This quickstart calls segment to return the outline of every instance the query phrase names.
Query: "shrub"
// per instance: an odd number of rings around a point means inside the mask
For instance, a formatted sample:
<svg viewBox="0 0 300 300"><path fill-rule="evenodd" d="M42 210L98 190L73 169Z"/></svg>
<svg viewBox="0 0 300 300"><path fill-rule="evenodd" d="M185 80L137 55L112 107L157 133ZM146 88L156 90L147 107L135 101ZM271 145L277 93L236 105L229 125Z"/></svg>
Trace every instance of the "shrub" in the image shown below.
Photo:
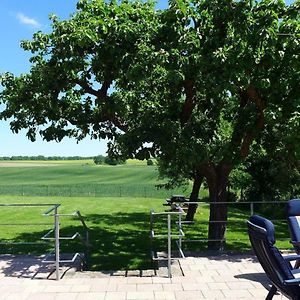
<svg viewBox="0 0 300 300"><path fill-rule="evenodd" d="M95 156L93 159L93 160L96 165L100 165L104 163L105 159L105 157L101 155L97 155L99 156Z"/></svg>
<svg viewBox="0 0 300 300"><path fill-rule="evenodd" d="M147 161L147 165L150 166L154 165L154 164L153 160L149 159Z"/></svg>
<svg viewBox="0 0 300 300"><path fill-rule="evenodd" d="M105 157L104 162L106 163L104 164L112 165L125 164L126 161L125 160L109 157Z"/></svg>

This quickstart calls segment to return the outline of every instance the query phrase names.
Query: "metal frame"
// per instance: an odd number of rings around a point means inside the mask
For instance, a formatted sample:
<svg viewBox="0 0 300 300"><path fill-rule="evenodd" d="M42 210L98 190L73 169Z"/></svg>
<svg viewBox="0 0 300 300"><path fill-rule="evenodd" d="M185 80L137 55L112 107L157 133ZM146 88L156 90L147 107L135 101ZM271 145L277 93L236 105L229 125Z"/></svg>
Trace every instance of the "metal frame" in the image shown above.
<svg viewBox="0 0 300 300"><path fill-rule="evenodd" d="M76 258L80 256L79 252L75 254L72 259L68 260L60 260L60 240L72 240L78 237L82 236L77 232L73 235L69 237L64 237L60 236L60 216L66 217L65 216L77 217L80 222L85 230L85 238L81 238L86 247L86 257L88 260L89 252L89 229L79 211L77 211L71 214L59 214L58 209L61 205L59 204L0 204L0 208L3 207L42 207L51 206L48 210L43 213L43 216L49 217L53 216L53 224L54 228L49 230L41 239L44 241L54 241L54 252L55 256L54 260L47 260L50 255L46 255L45 259L41 262L46 263L54 263L55 268L56 280L60 280L60 273L59 271L60 263L63 262L67 263L74 262ZM0 224L0 225L15 226L21 226L28 225L32 226L43 225L52 225L48 223L41 223L39 224ZM19 243L0 243L1 244L42 244L38 242L21 242ZM54 233L54 238L49 236Z"/></svg>
<svg viewBox="0 0 300 300"><path fill-rule="evenodd" d="M250 216L254 214L254 204L280 204L285 205L286 201L253 201L233 202L234 201L228 202L206 202L202 201L194 202L189 202L187 197L187 202L179 202L178 201L177 206L181 207L181 205L186 205L195 204L199 205L204 204L202 205L219 204L225 204L246 205L250 205ZM193 240L189 239L182 240L182 242L204 242L213 241L226 242L226 237L222 239L197 239ZM226 220L222 221L201 221L197 223L233 223L238 221L230 221ZM273 219L270 221L275 222L287 222L287 220L285 219ZM246 239L230 239L231 241L235 241L248 240L248 238L244 238ZM289 238L278 238L278 240L289 240ZM184 220L181 224L185 224ZM245 222L247 221L246 219Z"/></svg>
<svg viewBox="0 0 300 300"><path fill-rule="evenodd" d="M168 268L168 277L170 278L172 277L171 270L171 261L174 259L178 259L178 257L172 257L172 238L179 238L176 242L181 258L186 258L181 248L182 243L182 239L185 235L182 229L182 215L185 214L181 207L178 207L178 211L174 212L175 211L165 212L154 212L154 210L150 210L150 227L151 249L151 256L153 261L167 260ZM153 238L167 238L167 258L161 257L157 257L157 256L153 248ZM167 234L163 234L157 235L154 230L154 216L162 216L167 214ZM178 234L172 234L172 216L178 216L178 220L177 224L178 228Z"/></svg>
<svg viewBox="0 0 300 300"><path fill-rule="evenodd" d="M167 237L168 267L168 277L172 277L171 270L171 259L186 258L182 250L182 243L193 242L202 242L215 241L226 242L226 237L222 239L197 239L193 240L189 239L182 239L185 235L182 229L182 224L190 223L188 222L182 221L182 215L185 214L182 206L185 205L195 204L200 205L221 204L250 205L250 215L254 215L254 204L280 204L285 205L285 201L258 201L228 202L206 202L202 201L194 202L189 202L187 197L187 202L174 201L175 207L178 211L153 212L155 211L151 210L150 213L150 228L151 248L152 258L154 261L161 260L166 260L166 258L158 258L154 255L153 246L153 239L156 237ZM168 215L167 224L167 228L168 230L167 235L155 235L153 230L154 224L154 215ZM179 235L172 235L171 230L171 216L176 215L179 217L177 222L179 230ZM171 242L174 237L179 238L176 242L181 257L176 258L171 256ZM223 220L225 221L206 221L200 223L216 223L220 222L227 223L233 223L234 221ZM230 239L231 241L235 241L248 240L248 238L243 239ZM277 221L286 222L286 219L277 219L272 221ZM280 240L289 240L289 238L280 238Z"/></svg>

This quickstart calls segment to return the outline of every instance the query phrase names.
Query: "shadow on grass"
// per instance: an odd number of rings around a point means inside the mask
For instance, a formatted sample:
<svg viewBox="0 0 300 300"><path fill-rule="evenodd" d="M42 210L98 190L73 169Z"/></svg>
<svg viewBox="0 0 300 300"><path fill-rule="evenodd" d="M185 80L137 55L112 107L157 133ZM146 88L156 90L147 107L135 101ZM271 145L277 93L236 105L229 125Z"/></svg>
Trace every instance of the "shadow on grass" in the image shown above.
<svg viewBox="0 0 300 300"><path fill-rule="evenodd" d="M156 268L150 257L150 251L151 247L149 233L149 214L144 212L127 213L125 212L118 212L110 214L100 214L96 213L84 215L84 218L90 229L90 241L91 245L90 252L89 269L94 270L110 270L151 269ZM226 250L239 252L248 251L251 249L248 239L246 221L248 217L243 211L236 209L232 209L229 214L229 219L233 219L235 223L228 226L228 237L231 233L235 237L245 239L243 240L237 240L232 243L228 241ZM0 253L21 254L43 254L53 250L53 243L44 245L6 245L1 246ZM202 223L184 227L186 237L193 239L203 239L207 238L207 224ZM78 224L78 220L68 220L62 219L61 222L61 236L71 236L77 231L84 237L83 228ZM19 242L38 241L48 230L35 230L35 231L19 233L15 235L14 242ZM73 241L61 241L61 253L81 252L85 252L85 248L79 240ZM202 251L206 256L206 243L184 243L184 250L193 251ZM166 233L167 224L165 218L159 218L155 220L155 228L158 234ZM277 237L288 237L287 228L285 223L279 223L276 228ZM167 246L167 239L158 239L155 246L159 250L166 250ZM174 244L171 249L176 249Z"/></svg>
<svg viewBox="0 0 300 300"><path fill-rule="evenodd" d="M84 218L90 230L89 232L91 248L90 249L89 269L94 270L119 270L142 269L152 269L157 266L153 263L150 256L149 219L149 214L145 213L129 213L99 214L91 214L85 215ZM32 254L36 255L46 253L54 249L52 242L48 244L30 245L2 245L0 252L14 254ZM16 235L10 242L18 242L39 241L41 237L48 231L41 230L39 231L23 232ZM77 239L73 241L66 241L62 240L60 243L61 253L80 252L85 252L85 246ZM78 221L74 222L68 221L69 224L64 225L64 220L61 220L61 227L60 236L72 236L75 232L79 232L83 236L85 234L82 227L78 225ZM158 222L159 227L165 226L162 223ZM69 225L70 222L77 225Z"/></svg>

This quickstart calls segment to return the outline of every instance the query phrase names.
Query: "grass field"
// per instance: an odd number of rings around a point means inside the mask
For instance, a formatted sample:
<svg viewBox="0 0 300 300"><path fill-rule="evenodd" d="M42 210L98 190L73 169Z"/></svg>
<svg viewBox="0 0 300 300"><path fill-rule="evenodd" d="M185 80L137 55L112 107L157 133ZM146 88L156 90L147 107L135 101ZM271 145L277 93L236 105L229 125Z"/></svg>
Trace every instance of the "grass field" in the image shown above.
<svg viewBox="0 0 300 300"><path fill-rule="evenodd" d="M17 203L36 204L40 203L61 203L59 213L71 213L79 209L90 229L91 253L91 269L95 270L104 269L143 269L153 267L150 257L149 220L150 209L157 211L165 210L163 203L166 197L179 191L164 191L163 195L157 194L153 197L145 195L143 190L138 193L133 188L146 187L154 193L157 182L157 172L155 167L143 165L134 161L122 166L94 166L92 162L80 161L61 163L56 161L52 163L27 162L26 166L15 163L9 166L0 166L0 188L6 189L6 194L0 195L0 204ZM0 206L0 242L41 242L40 238L53 226L53 218L41 216L47 208L43 207L26 208L7 207ZM230 206L226 249L232 251L245 251L250 249L245 220L249 217L250 209L242 206ZM202 204L197 211L195 224L183 227L186 234L185 239L199 240L207 238L207 225L209 210L208 204ZM44 253L52 249L53 244L25 245L9 245L1 244L1 253ZM71 236L77 231L83 234L82 226L78 220L65 216L61 221L61 235ZM62 252L85 251L79 240L72 242L61 242ZM88 195L80 196L79 187L89 187L84 191L101 184L107 188L107 192L100 195L92 192ZM184 244L184 250L198 251L206 249L206 242L190 242ZM286 223L282 222L276 222L277 238L284 238L288 236ZM155 223L156 233L166 233L167 224L165 219L159 217ZM166 239L160 239L154 243L158 250L166 250ZM48 190L47 196L38 196L37 187L46 186ZM262 207L256 207L254 211L260 211L267 216L270 211ZM289 247L288 241L279 241L279 246L285 248ZM65 189L72 192L65 197L61 191ZM275 211L282 211L283 207L278 207ZM125 188L130 196L126 197ZM120 187L124 189L120 195ZM176 227L174 219L172 227ZM272 206L271 213L276 209Z"/></svg>
<svg viewBox="0 0 300 300"><path fill-rule="evenodd" d="M156 185L163 182L158 180L158 174L155 166L146 166L146 162L142 162L131 160L127 164L115 166L102 165L96 166L90 161L58 161L24 161L0 162L0 194L5 195L63 196L99 196L110 197L166 197L172 194L189 194L190 187L185 187L171 191L167 191L163 189L157 189Z"/></svg>

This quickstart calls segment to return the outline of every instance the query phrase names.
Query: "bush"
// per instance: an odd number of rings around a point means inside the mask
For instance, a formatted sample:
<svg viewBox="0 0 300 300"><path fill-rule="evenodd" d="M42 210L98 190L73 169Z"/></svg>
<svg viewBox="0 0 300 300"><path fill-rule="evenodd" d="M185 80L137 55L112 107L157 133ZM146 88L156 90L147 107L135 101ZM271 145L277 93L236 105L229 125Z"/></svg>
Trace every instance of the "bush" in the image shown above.
<svg viewBox="0 0 300 300"><path fill-rule="evenodd" d="M153 160L149 159L147 161L147 165L150 166L154 165L154 164Z"/></svg>
<svg viewBox="0 0 300 300"><path fill-rule="evenodd" d="M94 156L93 160L96 165L100 165L104 163L105 159L105 157L101 155L99 155L95 157Z"/></svg>
<svg viewBox="0 0 300 300"><path fill-rule="evenodd" d="M121 159L113 158L109 157L105 157L104 162L106 163L104 164L112 165L125 164L126 161Z"/></svg>

